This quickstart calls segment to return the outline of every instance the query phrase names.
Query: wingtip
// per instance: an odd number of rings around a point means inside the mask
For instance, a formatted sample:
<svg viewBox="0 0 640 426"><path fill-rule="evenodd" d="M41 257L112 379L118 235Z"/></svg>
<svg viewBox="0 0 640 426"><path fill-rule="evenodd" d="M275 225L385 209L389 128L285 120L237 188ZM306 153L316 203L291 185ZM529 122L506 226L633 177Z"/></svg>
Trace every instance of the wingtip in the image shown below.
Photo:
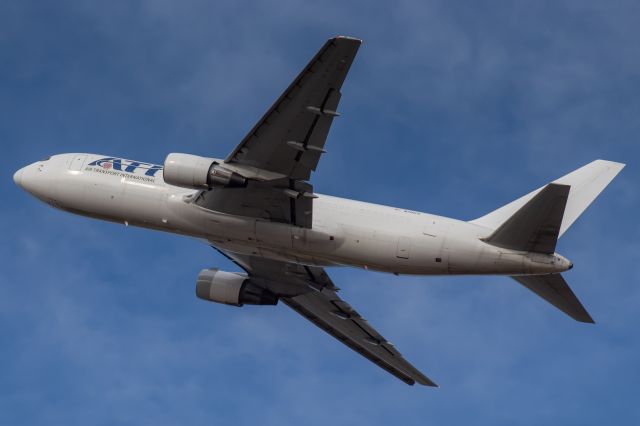
<svg viewBox="0 0 640 426"><path fill-rule="evenodd" d="M412 374L404 377L395 375L408 385L413 386L417 384L423 386L430 387L439 388L439 385L434 382L423 374L417 371Z"/></svg>
<svg viewBox="0 0 640 426"><path fill-rule="evenodd" d="M582 318L578 319L578 321L583 323L590 324L596 324L592 317L588 315L587 317Z"/></svg>
<svg viewBox="0 0 640 426"><path fill-rule="evenodd" d="M594 320L588 312L581 305L581 309L577 312L569 315L575 320L582 323L592 324L596 324Z"/></svg>
<svg viewBox="0 0 640 426"><path fill-rule="evenodd" d="M340 35L338 35L333 38L335 39L341 39L353 41L360 43L362 43L362 39L360 39L355 37Z"/></svg>
<svg viewBox="0 0 640 426"><path fill-rule="evenodd" d="M415 382L421 385L430 387L439 388L439 385L434 382L425 376L418 378L414 378Z"/></svg>

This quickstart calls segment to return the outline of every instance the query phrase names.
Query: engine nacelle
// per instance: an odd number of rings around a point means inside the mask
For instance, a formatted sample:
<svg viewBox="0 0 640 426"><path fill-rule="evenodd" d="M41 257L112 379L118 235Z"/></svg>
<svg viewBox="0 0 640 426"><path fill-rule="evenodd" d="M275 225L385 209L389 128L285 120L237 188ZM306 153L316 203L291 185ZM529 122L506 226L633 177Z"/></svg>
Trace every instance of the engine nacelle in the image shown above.
<svg viewBox="0 0 640 426"><path fill-rule="evenodd" d="M171 185L194 189L209 189L213 187L225 187L230 188L247 186L247 182L245 178L239 174L226 169L213 158L202 157L190 154L172 153L166 157L164 164L163 177L165 182Z"/></svg>
<svg viewBox="0 0 640 426"><path fill-rule="evenodd" d="M196 296L202 299L219 303L236 306L242 306L243 304L260 305L276 305L278 301L278 296L252 282L246 274L225 272L214 268L202 270L198 276L196 286Z"/></svg>

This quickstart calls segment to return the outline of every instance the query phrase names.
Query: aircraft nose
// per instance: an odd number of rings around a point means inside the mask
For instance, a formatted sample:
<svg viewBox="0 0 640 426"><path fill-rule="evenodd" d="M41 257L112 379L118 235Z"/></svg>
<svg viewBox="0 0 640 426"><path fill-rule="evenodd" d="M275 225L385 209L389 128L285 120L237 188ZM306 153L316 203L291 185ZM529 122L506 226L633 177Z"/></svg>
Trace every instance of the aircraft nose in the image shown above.
<svg viewBox="0 0 640 426"><path fill-rule="evenodd" d="M21 188L22 188L22 176L24 169L22 168L20 169L14 173L13 178L15 184Z"/></svg>

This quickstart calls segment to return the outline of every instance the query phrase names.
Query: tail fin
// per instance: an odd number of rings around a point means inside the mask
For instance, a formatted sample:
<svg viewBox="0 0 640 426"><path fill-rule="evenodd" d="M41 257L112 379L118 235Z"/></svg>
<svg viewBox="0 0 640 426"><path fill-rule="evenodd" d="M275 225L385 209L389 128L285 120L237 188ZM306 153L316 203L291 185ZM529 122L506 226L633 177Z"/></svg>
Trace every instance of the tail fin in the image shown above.
<svg viewBox="0 0 640 426"><path fill-rule="evenodd" d="M602 160L596 160L552 182L552 184L566 185L571 186L557 237L561 237L564 233L623 168L625 164ZM497 229L538 194L547 187L542 187L486 215L476 219L470 222L492 229Z"/></svg>
<svg viewBox="0 0 640 426"><path fill-rule="evenodd" d="M483 241L496 246L516 250L550 254L554 253L567 201L571 187L567 185L555 184L549 184L539 192L511 216L488 237Z"/></svg>
<svg viewBox="0 0 640 426"><path fill-rule="evenodd" d="M483 241L497 246L512 249L545 253L554 253L557 240L565 232L623 168L625 164L602 160L596 160L556 180L550 184L536 190L494 211L470 222L495 231ZM595 322L559 273L540 275L512 276L512 278L577 321L591 323Z"/></svg>
<svg viewBox="0 0 640 426"><path fill-rule="evenodd" d="M548 274L546 275L513 276L512 278L574 319L580 322L591 323L595 323L592 318L570 288L564 279L561 274Z"/></svg>

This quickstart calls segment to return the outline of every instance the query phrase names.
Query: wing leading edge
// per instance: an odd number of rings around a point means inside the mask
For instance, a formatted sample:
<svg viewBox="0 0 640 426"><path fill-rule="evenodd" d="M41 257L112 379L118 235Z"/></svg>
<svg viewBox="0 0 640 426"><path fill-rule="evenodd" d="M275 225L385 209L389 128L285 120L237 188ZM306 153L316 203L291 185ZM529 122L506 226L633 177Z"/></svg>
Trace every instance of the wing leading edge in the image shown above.
<svg viewBox="0 0 640 426"><path fill-rule="evenodd" d="M328 40L265 114L255 125L224 162L253 167L282 175L293 180L308 180L312 171L316 169L321 154L325 152L324 147L333 118L339 115L336 110L341 96L340 90L362 40L346 37L337 37Z"/></svg>
<svg viewBox="0 0 640 426"><path fill-rule="evenodd" d="M221 251L225 255L245 270L251 277L277 294L284 303L336 339L409 385L418 384L437 387L437 385L404 359L400 353L355 310L337 295L337 289L323 268L276 261L267 259Z"/></svg>
<svg viewBox="0 0 640 426"><path fill-rule="evenodd" d="M337 37L328 40L277 100L226 159L223 166L242 173L249 170L263 178L249 181L246 188L218 188L204 192L198 199L198 204L205 208L230 214L252 217L274 222L287 223L306 228L311 228L313 215L313 186L307 182L315 169L324 150L325 143L341 96L341 88L361 43L357 38Z"/></svg>

